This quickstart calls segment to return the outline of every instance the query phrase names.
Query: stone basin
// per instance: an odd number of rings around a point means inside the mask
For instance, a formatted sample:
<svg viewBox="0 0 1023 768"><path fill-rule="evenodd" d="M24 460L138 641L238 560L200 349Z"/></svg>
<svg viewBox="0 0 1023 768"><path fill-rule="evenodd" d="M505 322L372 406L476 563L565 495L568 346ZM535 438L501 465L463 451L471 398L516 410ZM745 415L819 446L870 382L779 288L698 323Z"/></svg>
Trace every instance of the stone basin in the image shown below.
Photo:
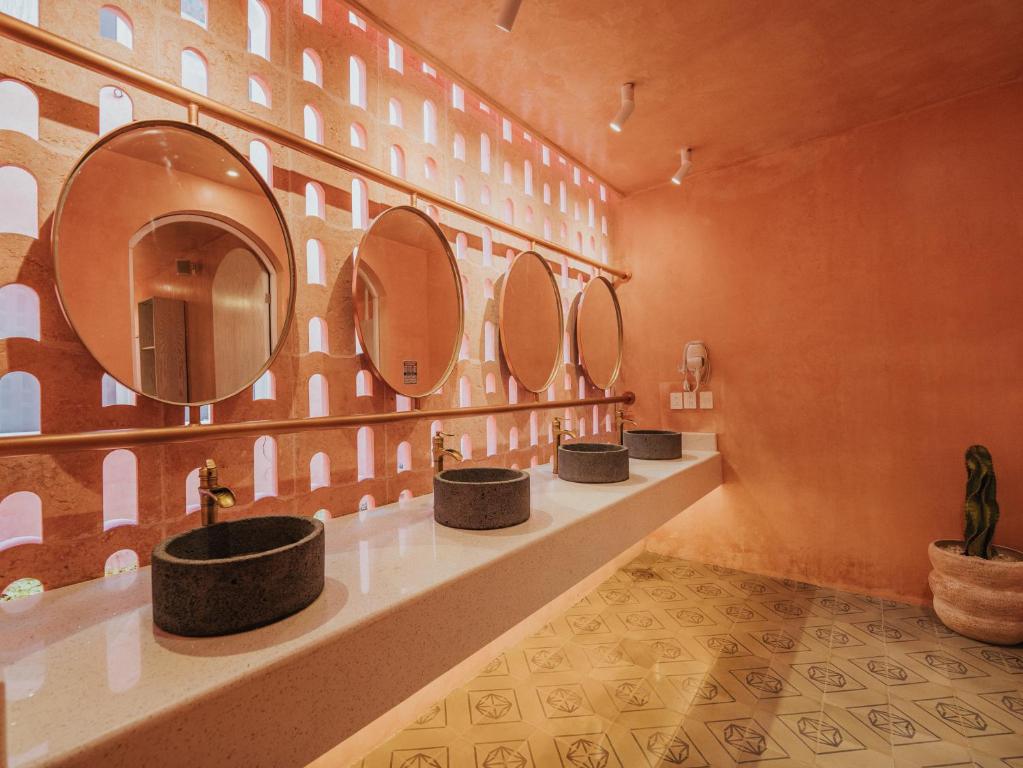
<svg viewBox="0 0 1023 768"><path fill-rule="evenodd" d="M559 478L568 481L582 483L603 483L620 482L629 479L629 449L621 445L602 443L585 443L576 442L559 447Z"/></svg>
<svg viewBox="0 0 1023 768"><path fill-rule="evenodd" d="M214 636L240 632L275 622L299 611L314 601L324 589L324 528L320 521L310 517L284 516L264 516L226 522L198 528L170 538L157 545L152 554L152 582L153 618L156 625L167 632L188 636Z"/></svg>
<svg viewBox="0 0 1023 768"><path fill-rule="evenodd" d="M530 479L527 473L513 469L478 467L445 470L434 475L434 517L437 522L448 527L475 530L484 530L510 527L526 521L530 515Z"/></svg>
<svg viewBox="0 0 1023 768"><path fill-rule="evenodd" d="M679 459L682 455L682 433L668 430L636 429L625 431L624 436L624 444L629 450L631 458L639 459L660 460Z"/></svg>

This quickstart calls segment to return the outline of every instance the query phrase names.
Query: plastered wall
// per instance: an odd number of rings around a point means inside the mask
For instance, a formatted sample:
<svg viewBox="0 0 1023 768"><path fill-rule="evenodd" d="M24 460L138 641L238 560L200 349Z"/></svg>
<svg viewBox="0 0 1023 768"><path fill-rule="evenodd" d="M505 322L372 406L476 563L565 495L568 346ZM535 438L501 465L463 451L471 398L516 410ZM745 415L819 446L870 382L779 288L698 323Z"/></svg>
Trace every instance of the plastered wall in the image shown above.
<svg viewBox="0 0 1023 768"><path fill-rule="evenodd" d="M1023 549L1023 217L1023 84L1017 82L717 171L694 172L680 188L666 186L625 200L616 247L643 257L620 294L627 323L624 386L635 391L640 422L685 430L716 431L725 461L725 484L652 539L654 549L725 565L918 601L928 599L926 546L933 539L962 537L963 452L972 443L985 443L994 455L1002 513L996 542ZM714 411L670 411L668 393L681 390L678 367L685 340L706 340L712 356Z"/></svg>

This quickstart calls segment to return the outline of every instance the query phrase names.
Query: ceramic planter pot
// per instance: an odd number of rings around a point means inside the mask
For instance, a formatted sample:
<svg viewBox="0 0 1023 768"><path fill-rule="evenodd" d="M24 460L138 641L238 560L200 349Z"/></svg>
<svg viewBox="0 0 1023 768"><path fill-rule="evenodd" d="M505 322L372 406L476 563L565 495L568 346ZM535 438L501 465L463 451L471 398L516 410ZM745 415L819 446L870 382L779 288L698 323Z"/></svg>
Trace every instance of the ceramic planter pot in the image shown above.
<svg viewBox="0 0 1023 768"><path fill-rule="evenodd" d="M1023 642L1023 553L1003 547L996 547L996 557L990 560L963 555L963 542L943 540L930 543L928 550L929 558L933 568L929 576L929 584L934 597L933 606L937 615L946 626L960 634L979 641L1002 645L1012 645Z"/></svg>

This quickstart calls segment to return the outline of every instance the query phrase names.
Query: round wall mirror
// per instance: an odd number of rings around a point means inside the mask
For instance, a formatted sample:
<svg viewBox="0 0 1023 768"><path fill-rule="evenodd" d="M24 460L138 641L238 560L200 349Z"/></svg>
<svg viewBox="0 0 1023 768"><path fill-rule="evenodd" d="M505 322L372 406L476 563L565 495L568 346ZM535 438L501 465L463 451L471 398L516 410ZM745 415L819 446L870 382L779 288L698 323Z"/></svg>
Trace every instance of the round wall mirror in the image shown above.
<svg viewBox="0 0 1023 768"><path fill-rule="evenodd" d="M191 125L163 120L134 123L104 136L80 159L64 186L53 221L53 249L58 293L67 317L89 351L111 376L136 392L172 404L191 405L217 402L248 387L268 368L288 330L294 306L294 264L290 238L281 211L268 186L242 155L220 138Z"/></svg>
<svg viewBox="0 0 1023 768"><path fill-rule="evenodd" d="M536 252L526 251L517 255L504 278L499 309L500 342L510 371L525 388L532 392L541 392L548 387L556 375L562 351L563 313L557 282L548 262Z"/></svg>
<svg viewBox="0 0 1023 768"><path fill-rule="evenodd" d="M580 362L589 381L597 388L608 389L613 385L619 374L622 356L622 324L620 308L614 289L606 278L599 276L590 280L580 296L576 317L576 336Z"/></svg>
<svg viewBox="0 0 1023 768"><path fill-rule="evenodd" d="M357 331L362 348L376 374L396 393L409 397L422 397L437 391L449 376L456 362L463 331L463 303L461 282L454 256L440 228L428 215L413 207L399 206L385 211L376 218L364 236L355 255L353 289Z"/></svg>

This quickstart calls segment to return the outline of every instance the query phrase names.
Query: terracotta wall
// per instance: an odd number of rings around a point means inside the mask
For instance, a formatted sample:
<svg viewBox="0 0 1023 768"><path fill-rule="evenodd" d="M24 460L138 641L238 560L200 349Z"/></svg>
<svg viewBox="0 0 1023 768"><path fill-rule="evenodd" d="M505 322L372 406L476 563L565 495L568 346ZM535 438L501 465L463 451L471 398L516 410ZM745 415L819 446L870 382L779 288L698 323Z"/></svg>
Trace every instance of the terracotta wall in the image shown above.
<svg viewBox="0 0 1023 768"><path fill-rule="evenodd" d="M664 187L630 197L623 205L616 247L634 255L635 278L621 292L625 312L627 353L624 386L636 390L642 424L718 432L726 466L726 484L653 538L654 548L716 563L917 600L927 599L927 542L961 535L964 448L976 441L990 446L998 473L1002 517L997 542L1023 549L1023 146L1023 84L1018 82L724 169L690 176L681 188ZM678 389L682 343L691 338L708 342L713 363L714 411L669 411L668 392Z"/></svg>
<svg viewBox="0 0 1023 768"><path fill-rule="evenodd" d="M510 200L515 222L542 237L547 226L554 237L595 257L611 258L601 219L613 219L617 195L582 168L554 146L544 165L540 138L514 123L510 142L502 138L502 116L486 97L465 89L465 112L453 108L451 77L424 73L422 56L406 45L403 74L388 68L386 35L369 22L365 31L349 22L349 6L337 0L323 0L321 21L304 15L300 1L267 0L272 15L270 61L246 52L246 0L213 0L207 30L179 17L180 0L122 0L118 4L135 26L133 49L99 37L99 0L41 1L40 26L177 83L182 49L194 47L209 61L209 96L302 133L304 104L314 105L323 115L325 143L387 169L391 144L404 148L409 179L453 196L456 177L464 179L466 201L500 217ZM46 589L103 575L109 556L131 549L144 565L156 541L197 524L197 515L185 511L185 477L209 455L222 466L221 479L235 490L240 503L226 517L280 513L345 515L364 505L394 502L404 491L419 495L430 491L429 420L374 429L374 477L358 480L355 429L300 435L275 435L278 495L254 501L254 441L248 438L135 449L138 466L138 524L103 529L103 451L0 459L0 503L14 492L29 491L41 497L44 541L0 548L0 590L18 578L38 579ZM87 353L63 317L54 292L49 226L61 185L77 159L98 136L100 88L117 83L0 38L0 78L24 82L39 99L39 139L0 129L0 164L26 168L38 182L39 236L0 233L0 286L17 282L34 288L40 300L41 339L0 339L0 377L11 371L27 371L40 380L43 434L182 423L182 410L139 398L137 405L101 406L102 370ZM297 257L298 287L295 323L275 364L276 398L256 401L248 392L213 406L213 422L308 416L308 379L318 372L328 378L330 414L380 412L397 408L395 395L377 381L370 396L356 397L355 377L366 365L356 352L351 301L351 254L363 232L352 228L352 176L271 143L274 191L286 215ZM441 210L434 213L453 245L459 233L467 235L466 257L459 262L464 287L469 351L442 392L424 400L424 409L458 404L458 378L470 379L473 405L509 401L509 373L503 361L483 359L483 324L497 321L497 305L486 287L498 282L511 255L529 244L493 232L493 258L482 254L483 227ZM497 417L497 454L487 457L485 418L445 420L444 430L472 438L474 463L524 466L548 460L547 412L539 412L539 444L530 445L530 414ZM185 110L128 87L136 119L185 118ZM368 70L368 109L352 106L348 101L350 55L360 56ZM326 286L307 283L306 243L319 238L326 252ZM542 399L565 399L579 393L580 370L568 363ZM566 306L591 273L564 261L559 272ZM326 219L305 215L305 184L316 179L326 192ZM313 317L325 318L329 336L329 353L308 353L308 322ZM330 486L310 490L310 459L319 451L330 457ZM303 49L313 48L323 61L323 88L302 80ZM369 183L369 216L409 198ZM247 154L252 136L204 118L202 124ZM422 103L428 97L438 106L437 144L423 141ZM270 86L270 109L248 101L248 76L257 74ZM491 172L480 171L480 133L488 134L492 149ZM405 127L388 126L388 99L402 101ZM401 442L411 442L412 469L397 471L397 448ZM365 150L350 146L350 127L357 121L369 137ZM456 159L452 149L456 131L465 137L466 159ZM533 163L533 193L525 194L524 161ZM559 183L568 186L568 211L558 210ZM537 399L518 386L518 403ZM496 377L495 391L484 391L488 373ZM552 205L543 202L543 184L550 185ZM436 162L436 173L426 178L427 158ZM518 430L518 449L510 450L511 430ZM502 178L505 161L511 165L510 183ZM589 200L594 200L595 218L587 217Z"/></svg>

